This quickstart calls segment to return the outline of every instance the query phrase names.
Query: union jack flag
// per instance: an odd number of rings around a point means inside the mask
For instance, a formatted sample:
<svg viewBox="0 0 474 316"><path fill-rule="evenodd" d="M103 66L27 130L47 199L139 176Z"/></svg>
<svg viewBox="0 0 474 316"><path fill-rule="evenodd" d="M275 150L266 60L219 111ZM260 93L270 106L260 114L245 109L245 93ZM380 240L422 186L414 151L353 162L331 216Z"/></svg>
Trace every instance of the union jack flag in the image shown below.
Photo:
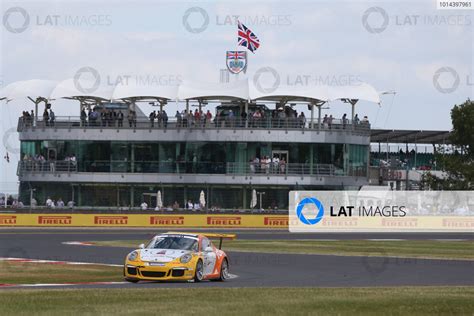
<svg viewBox="0 0 474 316"><path fill-rule="evenodd" d="M258 49L260 45L260 42L257 36L249 29L243 24L239 21L238 22L238 44L239 46L243 46L250 50L250 51L254 53L254 51Z"/></svg>
<svg viewBox="0 0 474 316"><path fill-rule="evenodd" d="M246 52L244 51L227 51L227 58L230 59L245 59L246 57Z"/></svg>

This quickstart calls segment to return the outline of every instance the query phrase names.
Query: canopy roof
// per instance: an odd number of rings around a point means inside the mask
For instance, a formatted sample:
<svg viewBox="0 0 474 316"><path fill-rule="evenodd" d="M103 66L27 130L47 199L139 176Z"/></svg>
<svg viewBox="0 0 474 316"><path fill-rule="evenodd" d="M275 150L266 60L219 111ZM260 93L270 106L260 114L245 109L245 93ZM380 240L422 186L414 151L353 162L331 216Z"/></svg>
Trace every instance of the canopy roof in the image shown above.
<svg viewBox="0 0 474 316"><path fill-rule="evenodd" d="M379 129L371 129L371 142L376 143L397 143L420 144L450 144L451 142L449 137L451 132L445 131L440 130L436 131L432 130L427 131L419 130L401 130Z"/></svg>
<svg viewBox="0 0 474 316"><path fill-rule="evenodd" d="M34 79L32 80L20 81L14 82L6 86L1 90L0 95L0 100L7 99L5 100L10 101L16 99L30 98L34 100L38 98L42 98L49 99L50 94L56 86L57 82L49 80L44 80Z"/></svg>
<svg viewBox="0 0 474 316"><path fill-rule="evenodd" d="M100 101L117 100L144 100L148 99L161 100L243 100L290 101L300 101L314 103L348 99L355 100L363 100L380 104L380 95L371 85L364 83L351 86L328 86L324 85L300 87L279 85L275 87L263 88L255 82L249 82L247 79L228 83L213 83L191 82L185 81L178 85L140 85L135 83L125 84L120 83L114 86L101 83L100 80L90 81L68 79L58 83L50 80L31 80L14 82L8 85L0 91L0 99L12 100L28 97L34 99L41 97L49 100L62 98L71 99Z"/></svg>
<svg viewBox="0 0 474 316"><path fill-rule="evenodd" d="M61 81L55 88L49 96L48 99L57 99L61 98L72 99L80 99L105 100L111 100L115 86L108 86L100 83L100 81L95 81L67 79L68 80Z"/></svg>

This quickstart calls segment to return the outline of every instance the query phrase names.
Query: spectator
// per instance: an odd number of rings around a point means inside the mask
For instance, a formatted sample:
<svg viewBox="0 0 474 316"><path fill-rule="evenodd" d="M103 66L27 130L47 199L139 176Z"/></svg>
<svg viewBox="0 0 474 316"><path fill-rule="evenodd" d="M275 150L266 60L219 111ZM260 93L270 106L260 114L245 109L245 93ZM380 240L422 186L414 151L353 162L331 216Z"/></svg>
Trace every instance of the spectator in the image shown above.
<svg viewBox="0 0 474 316"><path fill-rule="evenodd" d="M286 162L284 158L282 156L282 158L279 163L280 173L283 174L286 172Z"/></svg>
<svg viewBox="0 0 474 316"><path fill-rule="evenodd" d="M242 122L241 123L241 127L245 127L248 115L244 110L241 114L241 118Z"/></svg>
<svg viewBox="0 0 474 316"><path fill-rule="evenodd" d="M250 171L251 173L255 173L256 172L254 159L250 159L249 162Z"/></svg>
<svg viewBox="0 0 474 316"><path fill-rule="evenodd" d="M178 202L176 201L175 200L172 206L172 209L175 210L179 210L180 207Z"/></svg>
<svg viewBox="0 0 474 316"><path fill-rule="evenodd" d="M301 128L305 128L306 122L306 118L303 112L302 111L298 117L299 127Z"/></svg>
<svg viewBox="0 0 474 316"><path fill-rule="evenodd" d="M327 122L328 124L328 128L331 129L332 129L333 116L331 115L330 115Z"/></svg>
<svg viewBox="0 0 474 316"><path fill-rule="evenodd" d="M54 126L55 124L55 114L51 108L50 110L49 116L50 122L50 126Z"/></svg>
<svg viewBox="0 0 474 316"><path fill-rule="evenodd" d="M175 117L177 121L177 126L178 128L182 127L182 117L181 113L177 110L175 116Z"/></svg>
<svg viewBox="0 0 474 316"><path fill-rule="evenodd" d="M347 116L345 112L342 117L342 121L343 129L347 128L346 127L347 121Z"/></svg>
<svg viewBox="0 0 474 316"><path fill-rule="evenodd" d="M119 110L118 114L117 112L118 127L123 127L124 114L123 114L121 110Z"/></svg>
<svg viewBox="0 0 474 316"><path fill-rule="evenodd" d="M329 119L327 114L326 113L323 119L323 125L324 129L327 129L328 127L328 121Z"/></svg>
<svg viewBox="0 0 474 316"><path fill-rule="evenodd" d="M60 198L59 198L56 204L58 208L64 208L65 205L62 199Z"/></svg>
<svg viewBox="0 0 474 316"><path fill-rule="evenodd" d="M212 122L212 113L208 110L207 109L206 118L206 127L209 127L210 125L211 120Z"/></svg>
<svg viewBox="0 0 474 316"><path fill-rule="evenodd" d="M165 128L167 128L168 118L168 116L165 110L163 110L162 113L162 119L164 127Z"/></svg>
<svg viewBox="0 0 474 316"><path fill-rule="evenodd" d="M148 209L148 205L144 200L140 206L142 211L143 210L147 210Z"/></svg>
<svg viewBox="0 0 474 316"><path fill-rule="evenodd" d="M43 113L43 121L45 125L45 126L49 126L49 115L47 109L45 109Z"/></svg>
<svg viewBox="0 0 474 316"><path fill-rule="evenodd" d="M53 203L52 199L48 196L45 204L47 208L51 208Z"/></svg>
<svg viewBox="0 0 474 316"><path fill-rule="evenodd" d="M149 116L150 124L150 128L153 128L154 126L154 121L156 117L156 111L154 111L150 113Z"/></svg>
<svg viewBox="0 0 474 316"><path fill-rule="evenodd" d="M358 125L360 122L360 118L359 120L358 114L355 114L354 119L354 123L353 121L354 125Z"/></svg>
<svg viewBox="0 0 474 316"><path fill-rule="evenodd" d="M81 125L83 127L87 126L86 125L87 115L85 109L86 108L82 108L80 115Z"/></svg>

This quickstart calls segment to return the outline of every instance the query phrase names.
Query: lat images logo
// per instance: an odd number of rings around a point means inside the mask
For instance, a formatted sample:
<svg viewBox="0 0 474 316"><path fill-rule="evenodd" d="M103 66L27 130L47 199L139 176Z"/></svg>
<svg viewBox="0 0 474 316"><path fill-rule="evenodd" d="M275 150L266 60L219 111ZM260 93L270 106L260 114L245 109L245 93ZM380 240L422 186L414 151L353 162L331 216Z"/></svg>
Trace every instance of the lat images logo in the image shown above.
<svg viewBox="0 0 474 316"><path fill-rule="evenodd" d="M317 199L312 197L310 198L305 198L299 202L299 203L296 209L296 213L299 220L303 223L307 225L314 225L320 222L322 219L324 215L324 208L323 204ZM313 205L315 206L317 211L318 211L316 216L317 217L311 218L306 217L303 213L304 208L309 205Z"/></svg>

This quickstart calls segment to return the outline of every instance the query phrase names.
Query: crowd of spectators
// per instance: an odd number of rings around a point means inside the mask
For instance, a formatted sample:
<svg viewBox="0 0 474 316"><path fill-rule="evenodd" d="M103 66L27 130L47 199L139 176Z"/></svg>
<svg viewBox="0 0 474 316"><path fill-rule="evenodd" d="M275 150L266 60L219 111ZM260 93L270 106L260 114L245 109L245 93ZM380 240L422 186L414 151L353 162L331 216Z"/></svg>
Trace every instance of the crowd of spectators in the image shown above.
<svg viewBox="0 0 474 316"><path fill-rule="evenodd" d="M52 157L46 159L42 154L38 154L34 155L25 154L22 159L23 168L29 171L46 172L44 171L56 172L57 162L59 161ZM65 170L70 170L74 169L77 165L77 160L74 154L70 156L66 156L64 160L64 164L61 164L61 167L67 169Z"/></svg>
<svg viewBox="0 0 474 316"><path fill-rule="evenodd" d="M21 200L18 199L13 197L14 196L10 195L9 196L5 198L5 196L0 197L0 208L6 208L4 207L13 208L23 208L24 206L24 205Z"/></svg>
<svg viewBox="0 0 474 316"><path fill-rule="evenodd" d="M289 107L285 108L281 107L276 110L265 110L262 108L257 108L248 112L229 109L217 109L215 117L208 109L205 113L202 109L176 111L174 116L177 128L232 127L289 128L307 128L308 124L307 119L303 111L299 112ZM80 125L83 127L89 126L98 127L115 127L119 128L124 126L124 120L128 121L128 128L137 128L137 114L135 110L131 109L124 114L123 110L108 109L97 106L91 109L83 107L80 114ZM150 128L167 128L169 119L167 112L163 110L149 112L148 119ZM344 129L351 123L346 114L337 120L331 115L326 114L321 122L324 129L332 129L335 124ZM45 109L43 116L43 121L45 126L55 126L56 116L50 107ZM32 126L34 119L34 112L23 111L22 119L25 126ZM361 125L369 123L367 115L361 121L357 113L352 122L353 125ZM317 123L313 120L313 124Z"/></svg>
<svg viewBox="0 0 474 316"><path fill-rule="evenodd" d="M263 173L270 174L268 173L278 174L282 174L286 173L287 163L283 156L281 159L277 156L271 158L268 156L263 156L262 158L256 157L249 161L250 173Z"/></svg>

